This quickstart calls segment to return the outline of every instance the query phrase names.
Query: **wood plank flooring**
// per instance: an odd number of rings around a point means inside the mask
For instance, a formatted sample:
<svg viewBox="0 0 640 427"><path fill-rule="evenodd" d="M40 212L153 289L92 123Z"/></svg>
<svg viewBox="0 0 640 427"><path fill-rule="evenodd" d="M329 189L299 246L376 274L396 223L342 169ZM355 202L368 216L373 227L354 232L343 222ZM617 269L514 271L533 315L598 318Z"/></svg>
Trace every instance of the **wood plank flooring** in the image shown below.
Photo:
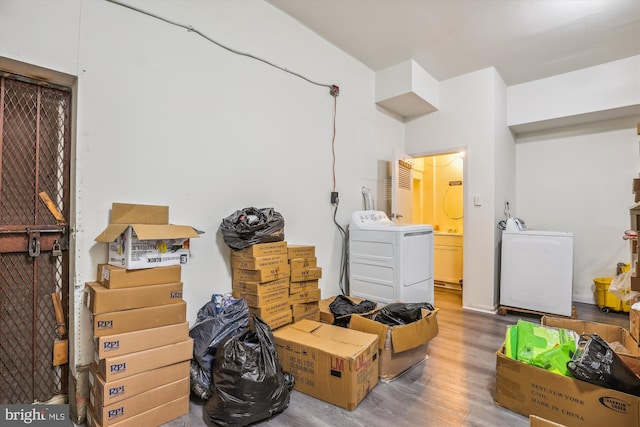
<svg viewBox="0 0 640 427"><path fill-rule="evenodd" d="M494 404L495 386L495 353L503 342L507 325L513 324L520 318L538 322L540 317L513 314L495 315L462 309L461 292L439 288L435 292L435 306L441 309L438 316L439 334L429 343L429 358L389 383L380 382L354 411L348 411L296 391L292 392L289 406L284 412L255 425L275 426L334 427L375 427L379 426L436 427L456 426L475 427L521 427L530 426L528 418ZM628 315L623 313L602 313L596 305L575 303L578 319L589 320L629 327ZM204 403L192 399L189 414L167 423L164 427L193 427L206 425L203 419Z"/></svg>

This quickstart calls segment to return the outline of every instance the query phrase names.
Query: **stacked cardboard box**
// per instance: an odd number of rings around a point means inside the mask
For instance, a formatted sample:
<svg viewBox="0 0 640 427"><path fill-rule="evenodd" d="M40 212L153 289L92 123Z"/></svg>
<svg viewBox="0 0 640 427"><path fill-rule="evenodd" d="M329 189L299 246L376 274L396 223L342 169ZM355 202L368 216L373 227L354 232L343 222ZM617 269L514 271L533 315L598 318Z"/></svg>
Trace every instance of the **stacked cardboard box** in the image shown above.
<svg viewBox="0 0 640 427"><path fill-rule="evenodd" d="M129 425L149 425L166 422L189 412L189 367L193 352L193 342L188 333L188 324L186 320L186 304L182 298L181 265L135 270L129 270L105 264L98 266L98 281L85 283L85 305L91 310L94 336L94 361L89 368L90 398L88 417L90 426L104 426L123 427Z"/></svg>
<svg viewBox="0 0 640 427"><path fill-rule="evenodd" d="M251 314L257 315L262 319L273 329L291 323L292 319L292 313L289 300L289 283L290 269L287 256L287 241L269 243L256 244L239 251L232 251L231 261L233 278L232 285L232 294L234 298L245 298Z"/></svg>
<svg viewBox="0 0 640 427"><path fill-rule="evenodd" d="M90 367L90 402L87 413L88 426L120 427L162 424L187 413L189 409L189 367L193 352L193 341L190 337L186 317L186 304L182 298L181 264L186 264L189 254L189 239L199 235L191 226L169 224L168 206L161 206L113 203L110 223L95 240L108 244L108 264L99 265L97 281L85 283L85 305L90 309L95 347L94 360Z"/></svg>
<svg viewBox="0 0 640 427"><path fill-rule="evenodd" d="M322 276L322 269L317 266L317 259L315 255L315 246L309 245L288 245L287 250L287 255L291 273L289 295L293 317L293 321L297 322L303 319L307 319L316 321L320 321L320 312L319 305L320 297L319 280Z"/></svg>

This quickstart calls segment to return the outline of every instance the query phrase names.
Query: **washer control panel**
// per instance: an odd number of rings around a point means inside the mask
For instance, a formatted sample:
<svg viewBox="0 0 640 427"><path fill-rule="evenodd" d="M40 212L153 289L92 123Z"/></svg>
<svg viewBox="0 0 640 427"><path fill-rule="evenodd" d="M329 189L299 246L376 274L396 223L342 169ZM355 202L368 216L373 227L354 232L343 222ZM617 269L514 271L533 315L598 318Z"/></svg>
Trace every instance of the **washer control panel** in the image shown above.
<svg viewBox="0 0 640 427"><path fill-rule="evenodd" d="M385 225L389 225L393 223L383 211L377 211L369 210L367 211L357 211L352 214L351 225L354 226L366 226Z"/></svg>

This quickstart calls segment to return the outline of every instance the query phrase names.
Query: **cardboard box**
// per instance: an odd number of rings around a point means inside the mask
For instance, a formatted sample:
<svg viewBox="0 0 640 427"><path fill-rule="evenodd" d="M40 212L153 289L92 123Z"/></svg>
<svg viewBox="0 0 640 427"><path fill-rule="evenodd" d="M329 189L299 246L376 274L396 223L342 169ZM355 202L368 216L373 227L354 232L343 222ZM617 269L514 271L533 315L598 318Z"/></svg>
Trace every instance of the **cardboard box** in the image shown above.
<svg viewBox="0 0 640 427"><path fill-rule="evenodd" d="M302 303L296 303L291 305L292 311L294 316L303 314L309 312L316 311L320 312L319 305L319 300L314 302Z"/></svg>
<svg viewBox="0 0 640 427"><path fill-rule="evenodd" d="M300 314L294 314L293 317L293 321L294 323L306 319L318 322L320 321L320 313L319 309L315 309L317 310L308 311Z"/></svg>
<svg viewBox="0 0 640 427"><path fill-rule="evenodd" d="M259 257L241 257L232 253L231 262L232 268L246 269L253 270L283 265L287 264L288 260L287 259L286 254L282 254Z"/></svg>
<svg viewBox="0 0 640 427"><path fill-rule="evenodd" d="M249 306L254 307L260 307L280 303L278 302L288 301L289 297L289 289L280 289L274 291L258 295L241 292L234 290L232 292L233 297L239 299L244 298Z"/></svg>
<svg viewBox="0 0 640 427"><path fill-rule="evenodd" d="M189 252L189 239L200 237L192 226L169 224L169 208L164 206L112 203L111 222L94 240L109 244L109 264L119 266L128 269L135 269L184 264L188 262Z"/></svg>
<svg viewBox="0 0 640 427"><path fill-rule="evenodd" d="M152 328L186 322L186 302L182 301L176 304L113 312L105 313L92 316L93 330L94 337L99 337Z"/></svg>
<svg viewBox="0 0 640 427"><path fill-rule="evenodd" d="M315 268L310 268L291 271L290 276L290 281L293 282L316 280L322 278L322 267L313 267Z"/></svg>
<svg viewBox="0 0 640 427"><path fill-rule="evenodd" d="M289 289L289 281L288 277L276 280L262 283L258 282L251 282L239 280L233 280L232 285L232 289L240 292L253 294L260 295L274 291L284 289Z"/></svg>
<svg viewBox="0 0 640 427"><path fill-rule="evenodd" d="M85 285L85 304L93 314L99 314L118 311L163 305L179 303L183 301L182 298L183 282L179 282L120 289L108 289L96 282L87 282Z"/></svg>
<svg viewBox="0 0 640 427"><path fill-rule="evenodd" d="M496 391L495 400L497 404L526 416L534 415L557 423L569 425L592 426L640 427L640 398L573 378L561 375L508 358L504 354L503 346L496 353ZM607 341L611 339L620 341L628 350L632 346L632 339L627 331L617 326L562 318L555 318L544 316L540 323L550 326L572 329L579 333L597 333Z"/></svg>
<svg viewBox="0 0 640 427"><path fill-rule="evenodd" d="M177 396L188 395L190 391L189 384L189 378L188 376L181 379L146 391L124 400L100 407L92 404L97 421L103 426L111 426L121 421L172 401Z"/></svg>
<svg viewBox="0 0 640 427"><path fill-rule="evenodd" d="M331 311L329 307L336 297L332 295L332 297L320 300L319 302L320 314L321 322L330 324L334 324L336 319ZM356 304L360 304L363 300L359 298L349 296L347 298ZM362 316L368 317L375 313L377 308L367 313L361 313Z"/></svg>
<svg viewBox="0 0 640 427"><path fill-rule="evenodd" d="M529 416L530 422L530 427L565 427L567 426L561 424L550 421L534 415Z"/></svg>
<svg viewBox="0 0 640 427"><path fill-rule="evenodd" d="M281 242L276 242L257 244L253 245L241 250L237 251L232 251L232 256L251 257L258 257L276 255L284 254L285 256L287 253L287 241L279 241Z"/></svg>
<svg viewBox="0 0 640 427"><path fill-rule="evenodd" d="M310 280L308 281L291 282L289 287L290 291L290 294L293 294L310 290L314 289L318 289L319 285L319 280Z"/></svg>
<svg viewBox="0 0 640 427"><path fill-rule="evenodd" d="M297 304L313 302L320 301L321 295L321 289L312 289L309 290L290 295L289 298L291 304Z"/></svg>
<svg viewBox="0 0 640 427"><path fill-rule="evenodd" d="M631 336L636 342L640 342L640 307L634 309L632 304L629 312L630 332Z"/></svg>
<svg viewBox="0 0 640 427"><path fill-rule="evenodd" d="M290 273L290 269L288 264L284 265L262 269L251 270L243 269L233 269L233 280L251 282L256 282L263 283L289 277Z"/></svg>
<svg viewBox="0 0 640 427"><path fill-rule="evenodd" d="M289 299L273 304L260 307L249 307L249 311L251 315L256 315L262 318L271 317L290 309Z"/></svg>
<svg viewBox="0 0 640 427"><path fill-rule="evenodd" d="M292 322L292 316L291 309L286 309L282 311L269 316L264 317L260 316L261 319L273 330L289 324ZM253 319L251 316L250 321L250 327L253 328Z"/></svg>
<svg viewBox="0 0 640 427"><path fill-rule="evenodd" d="M193 345L193 339L189 338L187 340L177 343L133 353L108 358L100 360L95 366L96 372L102 376L106 382L131 376L145 371L154 369L192 359Z"/></svg>
<svg viewBox="0 0 640 427"><path fill-rule="evenodd" d="M152 426L159 426L164 424L189 412L189 394L178 398L167 403L113 424L111 427L129 427ZM98 421L97 422L94 408L89 405L87 407L87 427L103 427Z"/></svg>
<svg viewBox="0 0 640 427"><path fill-rule="evenodd" d="M289 259L289 263L291 267L291 271L303 269L308 268L312 268L317 267L317 260L316 256L311 258L299 258Z"/></svg>
<svg viewBox="0 0 640 427"><path fill-rule="evenodd" d="M303 320L273 332L276 343L279 359L285 371L291 373L296 380L294 388L301 392L352 411L378 383L378 336L309 320Z"/></svg>
<svg viewBox="0 0 640 427"><path fill-rule="evenodd" d="M190 374L190 361L184 361L144 372L138 374L120 379L107 382L100 375L96 369L96 365L90 365L89 376L89 382L91 387L92 399L92 405L96 408L112 404L139 394L152 389L184 378L188 378Z"/></svg>
<svg viewBox="0 0 640 427"><path fill-rule="evenodd" d="M122 354L132 353L152 348L159 347L183 341L189 338L189 324L187 322L177 324L159 327L100 337L94 338L95 359L96 363L101 359L108 357L118 356Z"/></svg>
<svg viewBox="0 0 640 427"><path fill-rule="evenodd" d="M389 381L401 374L413 366L425 360L427 353L428 344L438 333L437 313L438 309L431 311L423 310L423 316L421 320L409 324L398 326L389 326L361 315L352 315L349 328L355 330L375 334L379 337L379 375L382 380Z"/></svg>
<svg viewBox="0 0 640 427"><path fill-rule="evenodd" d="M98 267L98 274L97 281L106 288L111 289L124 288L149 285L181 282L181 265L133 270L128 270L124 268L101 263Z"/></svg>
<svg viewBox="0 0 640 427"><path fill-rule="evenodd" d="M315 258L315 246L311 245L287 245L287 255L289 259L304 258Z"/></svg>

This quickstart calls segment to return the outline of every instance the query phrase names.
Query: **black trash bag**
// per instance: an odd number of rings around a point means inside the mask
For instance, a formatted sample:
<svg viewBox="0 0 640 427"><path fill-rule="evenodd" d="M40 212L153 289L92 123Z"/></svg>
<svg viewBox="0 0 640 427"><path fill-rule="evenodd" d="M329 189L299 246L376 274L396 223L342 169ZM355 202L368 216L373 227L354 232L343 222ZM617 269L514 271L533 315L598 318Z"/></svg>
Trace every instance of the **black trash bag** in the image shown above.
<svg viewBox="0 0 640 427"><path fill-rule="evenodd" d="M581 336L577 345L576 351L569 362L567 362L567 368L575 378L600 386L612 389L637 396L640 396L640 379L620 358L601 337L596 334L586 334Z"/></svg>
<svg viewBox="0 0 640 427"><path fill-rule="evenodd" d="M434 307L429 303L425 302L423 303L392 303L381 308L374 318L375 321L391 326L403 325L415 322L422 318L422 309L426 309L430 311L434 311Z"/></svg>
<svg viewBox="0 0 640 427"><path fill-rule="evenodd" d="M270 327L257 316L253 316L255 331L248 329L240 335L232 336L218 348L213 371L213 385L212 394L205 406L204 418L208 425L235 426L244 426L270 417L285 410L289 403L290 391L293 386L293 377L284 373L279 361L274 339Z"/></svg>
<svg viewBox="0 0 640 427"><path fill-rule="evenodd" d="M248 207L237 211L222 220L220 227L224 242L230 247L235 250L240 250L259 243L277 242L284 240L284 220L283 216L272 208L267 208L259 209L252 207Z"/></svg>
<svg viewBox="0 0 640 427"><path fill-rule="evenodd" d="M377 305L374 301L364 300L358 304L354 303L351 299L343 295L337 295L333 301L329 305L330 310L334 316L334 320L333 324L338 326L347 327L350 320L350 314L360 314L369 312L375 309Z"/></svg>
<svg viewBox="0 0 640 427"><path fill-rule="evenodd" d="M212 371L217 349L229 336L239 334L248 328L249 316L249 310L245 299L238 299L229 303L221 313L215 314L213 301L207 303L199 310L196 324L189 331L189 335L194 341L193 359L191 360L190 375L190 384L192 392L204 401L210 397Z"/></svg>

